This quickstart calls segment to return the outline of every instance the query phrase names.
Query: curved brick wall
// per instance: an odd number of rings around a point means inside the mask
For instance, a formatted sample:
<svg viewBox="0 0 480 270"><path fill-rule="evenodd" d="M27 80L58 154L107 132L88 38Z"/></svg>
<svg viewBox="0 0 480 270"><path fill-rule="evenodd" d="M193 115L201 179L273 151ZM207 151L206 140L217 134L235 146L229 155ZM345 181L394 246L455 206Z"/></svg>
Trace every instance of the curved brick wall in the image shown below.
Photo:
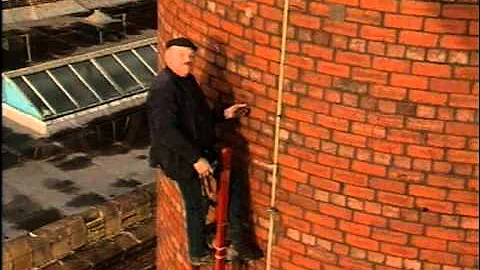
<svg viewBox="0 0 480 270"><path fill-rule="evenodd" d="M159 170L157 170L156 187L157 200L156 219L157 244L156 255L156 261L157 269L170 269L175 270L188 269L188 252L186 243L185 212L180 190L176 184L168 178Z"/></svg>
<svg viewBox="0 0 480 270"><path fill-rule="evenodd" d="M475 269L478 265L478 14L477 0L412 1L408 0L323 0L311 1L293 0L290 11L284 113L282 120L278 198L279 215L272 264L274 269ZM249 119L242 120L239 130L248 142L252 207L257 237L262 247L266 246L270 189L269 172L259 164L271 162L281 37L282 1L268 0L237 1L231 0L159 0L159 48L162 52L164 41L173 36L186 35L200 46L195 74L210 97L215 98L219 94L232 92L236 100L248 102L253 108ZM265 269L262 261L251 269Z"/></svg>

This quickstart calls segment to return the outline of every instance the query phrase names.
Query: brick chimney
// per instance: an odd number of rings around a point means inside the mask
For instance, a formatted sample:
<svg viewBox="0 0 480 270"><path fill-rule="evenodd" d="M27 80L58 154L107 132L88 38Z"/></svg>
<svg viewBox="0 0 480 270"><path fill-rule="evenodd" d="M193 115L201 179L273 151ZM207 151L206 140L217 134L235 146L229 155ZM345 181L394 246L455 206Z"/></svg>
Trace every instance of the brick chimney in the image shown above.
<svg viewBox="0 0 480 270"><path fill-rule="evenodd" d="M271 269L412 269L416 270L477 269L478 265L478 23L478 0L413 1L409 0L291 0L289 8L288 31L279 154L279 169L276 206L279 211L275 226ZM267 0L244 1L240 0L158 0L158 36L160 53L164 52L164 42L173 36L188 36L199 46L195 74L210 99L230 95L236 102L248 102L252 108L249 118L242 120L236 131L245 139L248 157L252 215L258 242L266 252L269 218L271 173L265 165L271 163L273 155L278 81L281 46L283 1ZM266 260L262 260L247 269L265 269ZM158 247L161 252L171 252L172 248L165 244ZM178 231L176 221L163 226L172 226L170 232ZM177 197L158 196L158 200L170 200ZM166 264L158 257L156 266ZM178 236L178 240L185 241L185 236Z"/></svg>

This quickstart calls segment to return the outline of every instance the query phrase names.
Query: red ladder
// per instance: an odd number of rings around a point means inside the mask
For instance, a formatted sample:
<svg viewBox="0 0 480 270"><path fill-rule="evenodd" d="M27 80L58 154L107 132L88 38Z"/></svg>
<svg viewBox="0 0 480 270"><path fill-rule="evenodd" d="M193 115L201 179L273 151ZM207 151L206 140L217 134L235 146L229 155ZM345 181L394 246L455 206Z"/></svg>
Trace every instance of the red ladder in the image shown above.
<svg viewBox="0 0 480 270"><path fill-rule="evenodd" d="M220 164L222 168L220 175L220 181L218 184L217 195L216 218L216 234L214 243L215 253L215 270L225 270L225 259L227 248L225 245L225 235L227 223L228 206L229 194L229 186L231 167L231 162L232 152L231 148L227 147L222 147L221 150ZM191 266L192 270L200 270L200 266Z"/></svg>

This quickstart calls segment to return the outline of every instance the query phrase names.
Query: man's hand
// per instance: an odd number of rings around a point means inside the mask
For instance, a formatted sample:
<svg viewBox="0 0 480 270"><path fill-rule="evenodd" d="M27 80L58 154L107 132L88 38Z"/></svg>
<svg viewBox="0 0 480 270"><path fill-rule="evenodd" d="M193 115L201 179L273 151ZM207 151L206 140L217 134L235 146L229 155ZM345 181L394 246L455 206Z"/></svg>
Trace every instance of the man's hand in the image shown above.
<svg viewBox="0 0 480 270"><path fill-rule="evenodd" d="M206 177L211 174L213 174L213 170L210 165L208 161L205 158L201 157L203 158L199 158L199 160L195 163L193 165L198 174L200 178Z"/></svg>
<svg viewBox="0 0 480 270"><path fill-rule="evenodd" d="M225 119L230 119L236 117L240 117L246 115L250 110L250 109L247 104L243 103L239 104L235 104L224 110L224 115Z"/></svg>

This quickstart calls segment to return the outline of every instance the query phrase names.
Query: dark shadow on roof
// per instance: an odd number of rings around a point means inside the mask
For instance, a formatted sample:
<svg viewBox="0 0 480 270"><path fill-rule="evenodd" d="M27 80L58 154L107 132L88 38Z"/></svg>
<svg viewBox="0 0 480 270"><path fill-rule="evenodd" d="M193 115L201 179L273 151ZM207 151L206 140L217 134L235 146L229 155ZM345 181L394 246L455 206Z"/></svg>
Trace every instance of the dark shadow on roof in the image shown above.
<svg viewBox="0 0 480 270"><path fill-rule="evenodd" d="M15 228L30 231L41 227L59 219L63 217L63 216L58 209L54 208L43 209L40 204L31 200L28 196L24 195L15 195L11 201L3 205L2 214L2 218L11 223L15 224Z"/></svg>

